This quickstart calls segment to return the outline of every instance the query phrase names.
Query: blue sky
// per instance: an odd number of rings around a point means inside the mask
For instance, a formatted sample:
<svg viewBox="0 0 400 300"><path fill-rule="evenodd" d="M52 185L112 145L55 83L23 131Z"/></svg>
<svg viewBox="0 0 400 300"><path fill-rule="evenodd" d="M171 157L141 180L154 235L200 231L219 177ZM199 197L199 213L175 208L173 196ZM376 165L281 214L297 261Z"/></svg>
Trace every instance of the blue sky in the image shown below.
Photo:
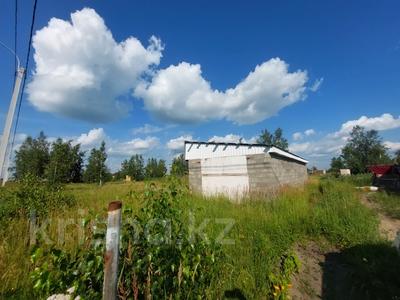
<svg viewBox="0 0 400 300"><path fill-rule="evenodd" d="M23 99L18 130L21 138L26 134L35 135L42 129L50 137L62 137L81 142L88 149L105 139L109 147L110 165L115 170L122 159L134 153L141 153L169 159L180 151L183 139L233 141L241 137L250 142L265 128L272 130L280 126L290 142L290 149L321 168L327 167L332 156L336 155L347 138L350 126L358 124L380 130L380 134L392 151L400 148L400 83L400 22L398 1L255 1L251 3L228 1L153 1L149 4L130 1L57 1L39 0L35 27L36 43L31 53L37 53L37 59L31 58L26 92ZM13 59L5 50L0 50L0 122L4 122L13 81ZM24 62L26 53L30 19L33 1L19 1L18 54ZM13 46L13 21L14 1L6 0L0 4L0 42ZM121 43L131 37L131 44L123 47ZM76 23L71 23L71 13L76 14ZM113 38L103 38L109 31ZM51 17L59 20L49 24Z"/></svg>

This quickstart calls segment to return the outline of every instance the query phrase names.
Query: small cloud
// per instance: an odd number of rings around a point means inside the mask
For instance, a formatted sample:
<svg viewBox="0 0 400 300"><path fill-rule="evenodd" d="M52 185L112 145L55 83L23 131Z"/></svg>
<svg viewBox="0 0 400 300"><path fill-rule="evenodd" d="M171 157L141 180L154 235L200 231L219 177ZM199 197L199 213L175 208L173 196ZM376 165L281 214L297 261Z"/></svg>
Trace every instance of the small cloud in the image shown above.
<svg viewBox="0 0 400 300"><path fill-rule="evenodd" d="M135 128L132 129L132 134L136 135L143 134L151 134L156 133L173 128L176 126L171 124L162 127L149 124L144 124L143 126Z"/></svg>
<svg viewBox="0 0 400 300"><path fill-rule="evenodd" d="M309 89L313 92L314 92L318 91L322 84L324 80L322 77L320 78L315 80L311 87Z"/></svg>
<svg viewBox="0 0 400 300"><path fill-rule="evenodd" d="M149 124L145 124L144 126L132 129L132 133L135 135L142 134L150 134L159 132L163 130L164 130L164 128L156 126Z"/></svg>
<svg viewBox="0 0 400 300"><path fill-rule="evenodd" d="M234 143L245 142L245 141L241 136L233 134L228 134L224 136L215 136L211 137L208 141L210 142L223 143Z"/></svg>
<svg viewBox="0 0 400 300"><path fill-rule="evenodd" d="M105 132L103 128L94 128L87 133L83 133L78 137L72 138L73 144L81 144L82 149L87 150L94 147L98 147L102 141L106 141L106 150L109 156L114 157L128 157L135 154L141 154L153 149L159 145L159 138L150 136L143 138L136 138L131 140L125 141L121 141L114 139L110 138Z"/></svg>
<svg viewBox="0 0 400 300"><path fill-rule="evenodd" d="M384 144L387 148L389 148L390 151L394 152L400 150L400 142L397 142L385 141Z"/></svg>
<svg viewBox="0 0 400 300"><path fill-rule="evenodd" d="M247 143L252 144L257 142L257 136L253 137L249 138L251 139L246 139L243 137L239 135L233 134L228 134L224 136L214 136L208 139L209 142L224 143Z"/></svg>
<svg viewBox="0 0 400 300"><path fill-rule="evenodd" d="M340 130L334 133L335 135L340 136L346 135L351 132L352 128L358 125L363 127L367 130L372 130L372 129L380 131L398 128L400 128L400 117L396 118L389 113L385 113L380 116L376 117L372 117L370 118L366 116L362 116L356 120L351 120L343 123Z"/></svg>
<svg viewBox="0 0 400 300"><path fill-rule="evenodd" d="M73 140L74 145L75 144L81 144L82 147L85 148L91 147L99 145L102 141L106 139L106 135L103 128L93 128L95 129L91 129L88 133L84 133L82 134L77 138Z"/></svg>
<svg viewBox="0 0 400 300"><path fill-rule="evenodd" d="M193 139L194 138L190 135L185 135L169 140L166 145L168 149L175 153L178 152L182 152L184 147L184 141L192 141Z"/></svg>
<svg viewBox="0 0 400 300"><path fill-rule="evenodd" d="M294 141L298 141L302 139L303 138L303 134L300 132L295 132L292 136L292 137Z"/></svg>
<svg viewBox="0 0 400 300"><path fill-rule="evenodd" d="M307 129L309 130L305 130L304 133L306 136L310 136L315 134L316 133L314 129Z"/></svg>
<svg viewBox="0 0 400 300"><path fill-rule="evenodd" d="M159 145L159 139L155 137L147 137L144 139L138 138L125 142L113 141L109 147L108 150L109 155L114 156L128 157L136 154L140 154L144 152L148 151L154 148Z"/></svg>
<svg viewBox="0 0 400 300"><path fill-rule="evenodd" d="M316 133L314 129L308 129L303 132L295 132L292 136L292 137L294 141L298 141L302 140L305 136L307 137L315 134Z"/></svg>

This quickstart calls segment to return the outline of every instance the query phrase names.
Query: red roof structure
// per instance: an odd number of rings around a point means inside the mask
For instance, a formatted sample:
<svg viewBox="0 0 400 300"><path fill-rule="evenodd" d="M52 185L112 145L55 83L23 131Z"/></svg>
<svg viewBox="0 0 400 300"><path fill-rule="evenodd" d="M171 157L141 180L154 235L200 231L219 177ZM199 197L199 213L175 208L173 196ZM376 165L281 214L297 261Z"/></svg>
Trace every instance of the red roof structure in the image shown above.
<svg viewBox="0 0 400 300"><path fill-rule="evenodd" d="M391 172L393 165L373 165L368 167L369 171L370 171L376 175L383 175L387 173Z"/></svg>

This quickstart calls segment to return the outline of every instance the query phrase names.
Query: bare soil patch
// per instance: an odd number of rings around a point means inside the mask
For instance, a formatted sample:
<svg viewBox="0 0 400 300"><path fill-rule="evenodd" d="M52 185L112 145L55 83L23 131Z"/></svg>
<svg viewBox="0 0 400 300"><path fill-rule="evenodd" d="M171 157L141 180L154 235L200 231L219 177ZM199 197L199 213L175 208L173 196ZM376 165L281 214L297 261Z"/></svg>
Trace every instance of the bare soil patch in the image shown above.
<svg viewBox="0 0 400 300"><path fill-rule="evenodd" d="M346 292L344 287L347 270L345 266L341 263L339 250L331 247L323 246L313 241L311 241L304 245L298 245L296 248L296 252L302 264L301 265L299 273L293 279L293 288L291 293L292 299L304 300L309 299L332 299L345 298Z"/></svg>

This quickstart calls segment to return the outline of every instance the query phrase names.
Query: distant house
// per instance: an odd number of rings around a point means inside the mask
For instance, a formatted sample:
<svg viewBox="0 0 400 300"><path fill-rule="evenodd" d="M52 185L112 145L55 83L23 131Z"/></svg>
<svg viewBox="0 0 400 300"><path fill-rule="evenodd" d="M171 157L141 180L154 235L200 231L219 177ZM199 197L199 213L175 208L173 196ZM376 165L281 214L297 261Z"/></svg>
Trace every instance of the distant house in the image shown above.
<svg viewBox="0 0 400 300"><path fill-rule="evenodd" d="M340 169L340 175L342 176L346 176L351 175L351 170L349 169Z"/></svg>
<svg viewBox="0 0 400 300"><path fill-rule="evenodd" d="M189 168L189 183L191 190L208 196L221 194L227 196L232 199L239 199L248 194L258 193L265 193L275 188L286 185L299 185L304 183L307 178L307 171L306 164L309 162L299 156L274 146L269 146L262 144L229 143L203 142L185 141L185 158L188 162Z"/></svg>

